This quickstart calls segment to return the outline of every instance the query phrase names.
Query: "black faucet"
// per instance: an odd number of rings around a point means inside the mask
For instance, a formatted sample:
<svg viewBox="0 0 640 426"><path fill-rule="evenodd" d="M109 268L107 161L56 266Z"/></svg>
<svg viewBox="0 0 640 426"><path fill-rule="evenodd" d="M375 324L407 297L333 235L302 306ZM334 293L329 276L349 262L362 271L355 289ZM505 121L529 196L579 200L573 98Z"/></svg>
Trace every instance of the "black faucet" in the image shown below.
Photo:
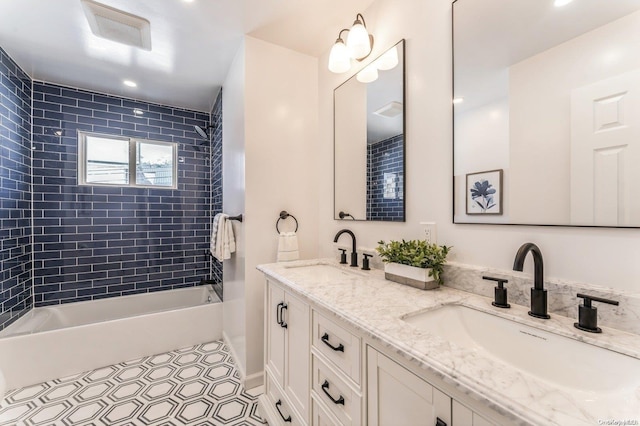
<svg viewBox="0 0 640 426"><path fill-rule="evenodd" d="M358 256L356 250L356 238L353 232L347 229L342 229L344 230L340 230L335 236L334 239L334 243L337 243L340 236L344 233L346 233L350 235L352 239L352 243L351 262L350 266L353 267L357 267L358 265Z"/></svg>
<svg viewBox="0 0 640 426"><path fill-rule="evenodd" d="M528 313L535 318L549 319L550 317L547 312L547 290L544 289L543 266L543 258L540 250L534 243L524 243L519 249L514 260L513 271L523 271L524 260L527 254L531 251L534 262L534 287L531 288L531 309Z"/></svg>

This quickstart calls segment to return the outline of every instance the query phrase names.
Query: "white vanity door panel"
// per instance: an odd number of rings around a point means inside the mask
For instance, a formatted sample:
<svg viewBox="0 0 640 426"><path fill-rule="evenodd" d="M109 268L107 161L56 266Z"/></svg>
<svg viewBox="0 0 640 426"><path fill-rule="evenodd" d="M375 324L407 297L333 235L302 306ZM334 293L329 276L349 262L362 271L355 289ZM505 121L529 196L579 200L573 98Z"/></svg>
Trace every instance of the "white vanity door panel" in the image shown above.
<svg viewBox="0 0 640 426"><path fill-rule="evenodd" d="M287 292L285 296L286 308L283 315L283 320L287 326L285 336L285 358L284 391L296 409L305 419L309 419L310 391L310 353L311 349L310 342L310 310L308 305Z"/></svg>
<svg viewBox="0 0 640 426"><path fill-rule="evenodd" d="M477 413L473 412L472 410L453 399L452 404L452 426L496 426L491 422Z"/></svg>
<svg viewBox="0 0 640 426"><path fill-rule="evenodd" d="M276 285L271 281L267 281L266 314L266 327L267 331L266 340L266 366L272 375L273 380L282 388L284 388L285 349L285 329L279 324L281 307L285 300L285 293L283 289Z"/></svg>
<svg viewBox="0 0 640 426"><path fill-rule="evenodd" d="M434 388L428 383L400 365L368 346L367 351L367 400L368 424L372 426L400 426L435 425L438 417L449 424L445 419L449 419L451 411L451 399Z"/></svg>

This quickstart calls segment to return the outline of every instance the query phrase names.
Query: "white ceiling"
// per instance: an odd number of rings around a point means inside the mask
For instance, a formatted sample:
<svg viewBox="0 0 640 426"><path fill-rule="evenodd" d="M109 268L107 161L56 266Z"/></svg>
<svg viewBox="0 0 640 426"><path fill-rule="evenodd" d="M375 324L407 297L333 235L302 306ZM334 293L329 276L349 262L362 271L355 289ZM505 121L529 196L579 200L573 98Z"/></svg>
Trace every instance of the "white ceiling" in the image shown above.
<svg viewBox="0 0 640 426"><path fill-rule="evenodd" d="M351 25L356 14L365 10L374 0L196 0L189 2L182 0L100 0L104 4L151 21L152 51L147 51L98 38L91 32L79 0L0 0L0 45L33 79L208 112L245 34L316 57L329 50L340 29ZM139 83L137 88L129 88L122 84L125 78Z"/></svg>

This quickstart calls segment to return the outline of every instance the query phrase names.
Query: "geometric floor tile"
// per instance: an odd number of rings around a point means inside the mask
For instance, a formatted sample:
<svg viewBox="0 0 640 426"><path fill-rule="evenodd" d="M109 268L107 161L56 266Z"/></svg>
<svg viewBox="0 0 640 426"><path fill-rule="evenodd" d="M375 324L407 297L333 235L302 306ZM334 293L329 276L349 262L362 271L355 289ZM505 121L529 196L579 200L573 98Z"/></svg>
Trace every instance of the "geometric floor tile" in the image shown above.
<svg viewBox="0 0 640 426"><path fill-rule="evenodd" d="M258 394L250 394L243 389L238 379L239 375L227 348L222 341L217 341L194 346L101 368L96 370L8 392L0 403L0 426L81 426L183 426L247 425L252 426L261 426L265 424L258 414Z"/></svg>

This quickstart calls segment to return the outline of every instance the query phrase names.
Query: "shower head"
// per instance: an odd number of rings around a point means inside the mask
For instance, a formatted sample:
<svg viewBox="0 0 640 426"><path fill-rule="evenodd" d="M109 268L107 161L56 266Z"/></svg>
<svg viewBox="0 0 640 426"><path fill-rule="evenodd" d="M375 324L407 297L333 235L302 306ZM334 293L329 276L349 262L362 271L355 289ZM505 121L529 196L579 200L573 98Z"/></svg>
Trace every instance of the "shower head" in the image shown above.
<svg viewBox="0 0 640 426"><path fill-rule="evenodd" d="M208 125L206 128L206 130L201 127L197 125L193 125L195 130L201 137L205 139L209 139L209 137L208 130L214 127L215 126Z"/></svg>

